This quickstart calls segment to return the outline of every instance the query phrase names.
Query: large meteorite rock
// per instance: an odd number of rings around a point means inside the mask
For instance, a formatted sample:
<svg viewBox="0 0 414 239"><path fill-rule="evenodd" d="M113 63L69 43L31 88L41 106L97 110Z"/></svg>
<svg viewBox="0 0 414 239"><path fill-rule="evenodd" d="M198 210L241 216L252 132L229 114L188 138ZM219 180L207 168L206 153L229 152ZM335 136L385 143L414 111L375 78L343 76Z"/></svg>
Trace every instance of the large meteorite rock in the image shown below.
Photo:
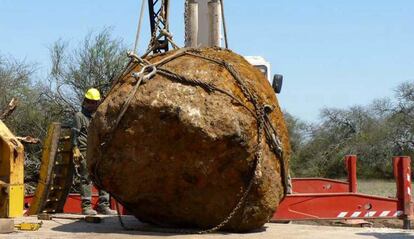
<svg viewBox="0 0 414 239"><path fill-rule="evenodd" d="M139 87L127 110L117 126L115 122L121 111L127 97L137 81L130 74L142 70L138 65L117 83L99 108L91 123L89 131L87 159L92 177L97 184L109 192L140 220L166 226L208 228L215 226L224 220L238 203L254 174L256 156L258 128L254 106L245 96L236 80L225 67L212 61L187 54L175 58L158 67L178 74L188 79L194 79L213 85L222 91L212 90L158 73ZM280 160L270 148L267 141L263 137L263 159L261 165L261 177L255 181L244 203L223 229L237 231L244 231L258 228L268 221L278 205L283 195ZM217 49L202 49L197 54L223 60L232 65L251 93L256 94L260 103L272 106L274 110L269 114L270 122L274 126L281 141L284 153L283 160L287 163L290 152L286 127L274 92L265 77L242 57L227 50ZM176 52L169 53L148 58L153 63L165 59ZM234 98L223 92L230 93Z"/></svg>

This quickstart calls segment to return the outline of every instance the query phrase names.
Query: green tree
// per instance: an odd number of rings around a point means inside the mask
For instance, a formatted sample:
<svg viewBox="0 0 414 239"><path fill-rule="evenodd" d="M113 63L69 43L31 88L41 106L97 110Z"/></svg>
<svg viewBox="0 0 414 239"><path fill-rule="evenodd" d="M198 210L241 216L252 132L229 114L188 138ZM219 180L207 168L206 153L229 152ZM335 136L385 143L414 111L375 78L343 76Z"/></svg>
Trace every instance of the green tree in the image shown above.
<svg viewBox="0 0 414 239"><path fill-rule="evenodd" d="M127 62L126 49L121 39L113 39L110 29L107 28L97 34L89 33L79 44L77 48L70 49L68 42L61 40L56 41L50 49L50 56L52 64L52 68L48 82L49 82L47 96L62 108L72 112L78 110L84 96L84 92L89 88L94 87L98 89L105 95L110 88L112 83L124 68Z"/></svg>
<svg viewBox="0 0 414 239"><path fill-rule="evenodd" d="M389 178L393 177L392 170L392 156L405 155L414 156L414 105L414 82L405 82L397 87L394 99L383 99L375 100L368 106L355 106L344 109L328 108L322 109L319 122L310 125L306 140L298 144L297 136L298 126L292 123L288 124L297 129L290 129L294 151L292 162L292 168L295 174L301 176L313 176L342 177L346 175L343 162L344 155L355 153L358 157L358 172L362 177ZM292 121L287 117L288 122Z"/></svg>
<svg viewBox="0 0 414 239"><path fill-rule="evenodd" d="M73 116L73 112L79 109L86 89L90 87L95 87L105 94L116 76L122 71L126 62L126 51L121 40L113 38L109 29L105 29L98 33L89 33L78 46L70 49L68 43L62 40L56 41L50 49L50 55L52 66L50 73L45 80L37 81L33 80L37 64L31 64L11 58L0 56L0 92L0 110L4 109L13 97L19 101L16 109L5 121L6 125L18 136L30 135L40 139L44 139L49 123L59 121L65 124L70 124ZM28 192L33 192L37 182L42 150L42 143L34 145L25 145L25 176L26 188Z"/></svg>
<svg viewBox="0 0 414 239"><path fill-rule="evenodd" d="M4 120L5 123L16 136L32 136L38 138L42 138L45 132L44 130L47 123L48 115L42 113L42 108L47 106L41 103L41 87L32 80L36 65L28 63L11 58L0 56L0 90L2 93L0 100L0 109L5 109L10 101L14 98L18 101L15 111ZM39 166L39 160L41 153L41 144L33 145L27 144L25 147L25 179L27 182L35 180ZM26 188L30 190L30 184Z"/></svg>

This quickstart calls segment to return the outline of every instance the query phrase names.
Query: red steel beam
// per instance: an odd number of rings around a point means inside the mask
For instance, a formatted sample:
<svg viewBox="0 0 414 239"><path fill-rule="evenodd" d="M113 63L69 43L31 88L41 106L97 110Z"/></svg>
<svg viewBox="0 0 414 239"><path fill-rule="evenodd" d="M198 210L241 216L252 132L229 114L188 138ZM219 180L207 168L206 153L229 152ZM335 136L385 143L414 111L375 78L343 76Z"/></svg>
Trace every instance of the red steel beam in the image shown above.
<svg viewBox="0 0 414 239"><path fill-rule="evenodd" d="M301 193L332 193L349 192L349 183L347 182L337 180L322 178L292 178L292 189L294 194Z"/></svg>
<svg viewBox="0 0 414 239"><path fill-rule="evenodd" d="M292 178L292 187L293 193L332 193L349 192L356 193L358 189L357 184L357 155L347 155L344 159L345 164L348 174L348 182L338 180L323 178Z"/></svg>
<svg viewBox="0 0 414 239"><path fill-rule="evenodd" d="M348 173L348 182L319 178L314 178L292 179L294 193L286 196L281 202L271 221L311 220L366 219L389 218L398 218L404 220L404 229L410 229L411 221L414 217L411 187L411 169L410 165L411 161L409 157L401 156L393 158L394 174L397 186L397 198L388 198L357 193L357 184L356 163L357 157L354 155L345 156L345 163Z"/></svg>
<svg viewBox="0 0 414 239"><path fill-rule="evenodd" d="M398 200L394 199L367 195L356 193L327 193L323 194L319 193L312 193L308 194L292 194L286 196L278 207L277 210L273 216L272 221L301 220L330 219L355 219L360 218L364 219L371 218L399 218L403 213L403 209L398 207Z"/></svg>

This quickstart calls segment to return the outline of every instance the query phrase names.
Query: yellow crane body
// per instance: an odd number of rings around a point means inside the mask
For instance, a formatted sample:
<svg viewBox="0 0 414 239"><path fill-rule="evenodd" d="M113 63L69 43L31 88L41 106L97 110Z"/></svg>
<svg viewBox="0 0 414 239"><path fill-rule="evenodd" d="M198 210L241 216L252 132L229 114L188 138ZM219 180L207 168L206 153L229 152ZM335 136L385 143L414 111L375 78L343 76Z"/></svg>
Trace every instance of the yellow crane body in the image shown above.
<svg viewBox="0 0 414 239"><path fill-rule="evenodd" d="M2 121L0 119L0 218L11 218L23 216L24 198L24 147Z"/></svg>

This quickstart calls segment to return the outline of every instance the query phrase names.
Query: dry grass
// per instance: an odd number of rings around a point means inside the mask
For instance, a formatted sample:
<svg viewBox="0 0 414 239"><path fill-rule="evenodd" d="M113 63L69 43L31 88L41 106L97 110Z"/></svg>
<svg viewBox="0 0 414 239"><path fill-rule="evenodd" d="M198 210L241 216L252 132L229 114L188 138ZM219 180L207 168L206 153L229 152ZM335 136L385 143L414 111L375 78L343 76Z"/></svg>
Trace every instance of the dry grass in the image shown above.
<svg viewBox="0 0 414 239"><path fill-rule="evenodd" d="M368 180L358 180L358 191L365 194L382 196L387 197L396 197L396 182L393 180L387 180L372 179Z"/></svg>

